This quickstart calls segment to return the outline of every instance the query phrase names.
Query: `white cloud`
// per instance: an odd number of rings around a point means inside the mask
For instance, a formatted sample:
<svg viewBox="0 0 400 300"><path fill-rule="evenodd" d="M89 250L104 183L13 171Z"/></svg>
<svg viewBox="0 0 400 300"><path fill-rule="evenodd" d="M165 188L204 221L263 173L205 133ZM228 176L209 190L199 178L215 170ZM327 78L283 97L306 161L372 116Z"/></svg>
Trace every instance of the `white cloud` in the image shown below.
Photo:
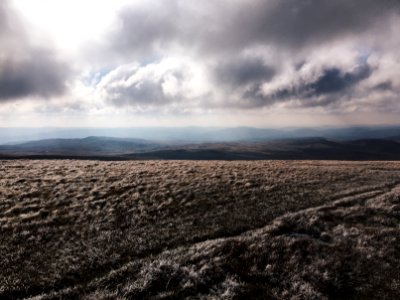
<svg viewBox="0 0 400 300"><path fill-rule="evenodd" d="M96 87L96 92L100 98L111 105L122 106L129 106L142 111L156 107L160 107L161 110L168 106L181 105L188 108L197 106L202 99L209 93L208 84L204 79L205 77L201 66L186 58L165 58L160 61L141 66L135 63L120 66L113 70L103 77Z"/></svg>

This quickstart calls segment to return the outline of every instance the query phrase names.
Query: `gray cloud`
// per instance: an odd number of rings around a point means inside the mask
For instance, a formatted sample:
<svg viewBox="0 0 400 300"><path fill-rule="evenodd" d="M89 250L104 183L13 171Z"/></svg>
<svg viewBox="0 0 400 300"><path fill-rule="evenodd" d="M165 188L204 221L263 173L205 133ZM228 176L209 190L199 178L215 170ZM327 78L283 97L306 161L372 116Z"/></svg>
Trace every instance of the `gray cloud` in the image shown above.
<svg viewBox="0 0 400 300"><path fill-rule="evenodd" d="M155 49L161 49L168 41L172 41L180 35L177 20L174 16L174 13L180 13L173 8L176 7L175 1L167 0L162 2L150 1L152 5L128 8L120 12L119 18L120 22L120 28L118 33L110 37L112 47L119 52L131 57L132 55L141 56L154 55Z"/></svg>
<svg viewBox="0 0 400 300"><path fill-rule="evenodd" d="M229 85L233 87L241 87L248 84L258 84L269 81L275 74L274 68L265 64L262 59L258 58L250 58L234 57L229 60L219 62L215 68L214 73L216 80Z"/></svg>
<svg viewBox="0 0 400 300"><path fill-rule="evenodd" d="M0 101L5 101L14 99L18 99L30 96L35 96L47 98L56 95L60 95L65 91L66 87L65 81L68 75L68 68L57 60L52 58L52 54L42 50L34 50L30 49L29 57L13 61L9 58L5 61L0 61Z"/></svg>
<svg viewBox="0 0 400 300"><path fill-rule="evenodd" d="M392 91L393 89L393 85L391 81L389 80L387 81L385 81L378 84L373 87L373 90L382 91Z"/></svg>
<svg viewBox="0 0 400 300"><path fill-rule="evenodd" d="M0 102L11 101L32 96L46 98L59 95L65 92L67 80L71 72L67 65L58 59L53 51L44 47L33 46L29 40L28 35L19 17L13 10L7 0L0 3L0 40L3 45L0 51Z"/></svg>
<svg viewBox="0 0 400 300"><path fill-rule="evenodd" d="M203 52L223 52L225 56L227 52L237 53L247 48L260 45L270 45L298 51L300 47L337 38L347 34L357 34L365 32L379 23L384 24L390 15L399 14L400 6L397 0L335 0L287 0L217 1L203 5L195 2L179 0L153 1L146 5L133 7L122 11L119 17L121 22L119 29L111 40L114 50L126 53L131 57L135 54L139 56L151 53L161 53L165 48L180 45L188 49L199 50Z"/></svg>
<svg viewBox="0 0 400 300"><path fill-rule="evenodd" d="M336 93L343 92L352 87L356 85L363 80L368 78L372 73L371 67L367 65L363 65L356 68L356 70L349 72L344 72L338 68L332 68L324 70L322 75L314 82L308 84L300 88L300 91L305 94L306 97L309 97Z"/></svg>
<svg viewBox="0 0 400 300"><path fill-rule="evenodd" d="M341 101L345 98L344 95L351 93L351 89L355 88L359 83L368 78L373 74L372 68L368 65L356 66L355 70L347 71L334 67L322 70L321 74L317 78L310 82L302 80L300 85L294 85L286 87L282 87L264 96L259 90L257 94L249 94L248 97L256 98L258 105L269 105L278 102L290 100L299 100L303 99L302 106L308 107L313 106L322 106L330 105L336 102ZM312 99L317 99L317 101L312 101Z"/></svg>
<svg viewBox="0 0 400 300"><path fill-rule="evenodd" d="M139 107L155 105L163 105L168 104L172 101L163 93L162 86L162 81L158 80L154 80L147 78L143 78L127 86L119 85L120 86L105 87L105 90L111 103L118 106L139 106Z"/></svg>
<svg viewBox="0 0 400 300"><path fill-rule="evenodd" d="M383 21L390 15L400 11L400 6L397 0L384 0L380 1L370 0L286 0L272 1L255 1L250 6L242 8L233 16L228 28L231 33L231 44L239 45L256 43L267 44L271 43L297 50L299 47L329 40L348 34L357 34L365 32L370 28Z"/></svg>

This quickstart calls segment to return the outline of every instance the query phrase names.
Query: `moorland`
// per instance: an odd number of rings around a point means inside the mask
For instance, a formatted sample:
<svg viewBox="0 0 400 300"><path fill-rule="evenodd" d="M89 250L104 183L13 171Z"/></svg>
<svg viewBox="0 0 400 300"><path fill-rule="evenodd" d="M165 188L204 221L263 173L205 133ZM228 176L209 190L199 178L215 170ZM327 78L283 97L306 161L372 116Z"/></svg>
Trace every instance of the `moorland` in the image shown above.
<svg viewBox="0 0 400 300"><path fill-rule="evenodd" d="M118 161L72 160L3 160L0 164L0 299L314 299L398 299L400 295L400 162L288 161Z"/></svg>

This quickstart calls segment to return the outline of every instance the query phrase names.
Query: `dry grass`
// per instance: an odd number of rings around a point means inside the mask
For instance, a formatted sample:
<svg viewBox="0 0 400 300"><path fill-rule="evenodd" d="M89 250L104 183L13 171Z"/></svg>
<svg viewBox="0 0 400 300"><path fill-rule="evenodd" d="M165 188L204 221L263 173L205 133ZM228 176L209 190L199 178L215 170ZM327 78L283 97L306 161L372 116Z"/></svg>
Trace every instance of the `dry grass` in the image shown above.
<svg viewBox="0 0 400 300"><path fill-rule="evenodd" d="M32 298L37 299L141 299L145 298L162 299L184 298L207 299L238 299L243 297L266 299L399 299L400 239L400 163L386 162L291 162L275 161L253 162L193 162L153 161L124 162L68 161L0 161L0 299Z"/></svg>

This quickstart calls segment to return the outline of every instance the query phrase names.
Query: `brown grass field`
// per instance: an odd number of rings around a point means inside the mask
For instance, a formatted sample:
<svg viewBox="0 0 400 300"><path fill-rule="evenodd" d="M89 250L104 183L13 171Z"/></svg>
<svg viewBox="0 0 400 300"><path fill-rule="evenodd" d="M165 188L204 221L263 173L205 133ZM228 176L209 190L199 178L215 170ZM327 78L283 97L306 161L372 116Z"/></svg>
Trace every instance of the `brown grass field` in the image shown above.
<svg viewBox="0 0 400 300"><path fill-rule="evenodd" d="M136 161L114 162L61 160L16 160L0 162L0 299L400 299L400 162L263 161Z"/></svg>

